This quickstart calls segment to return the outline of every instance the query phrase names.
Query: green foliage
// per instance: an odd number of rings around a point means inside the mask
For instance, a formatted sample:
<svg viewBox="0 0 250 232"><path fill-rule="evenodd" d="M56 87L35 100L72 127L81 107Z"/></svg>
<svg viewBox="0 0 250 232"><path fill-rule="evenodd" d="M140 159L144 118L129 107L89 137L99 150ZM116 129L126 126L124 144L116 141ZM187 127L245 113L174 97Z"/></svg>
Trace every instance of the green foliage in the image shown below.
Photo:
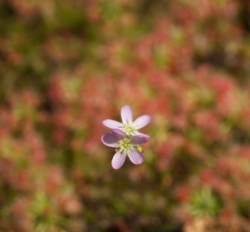
<svg viewBox="0 0 250 232"><path fill-rule="evenodd" d="M207 188L203 188L199 190L195 192L194 192L192 196L189 204L188 207L191 213L192 214L199 217L208 216L217 216L221 208L221 204L217 196L213 193L211 189Z"/></svg>

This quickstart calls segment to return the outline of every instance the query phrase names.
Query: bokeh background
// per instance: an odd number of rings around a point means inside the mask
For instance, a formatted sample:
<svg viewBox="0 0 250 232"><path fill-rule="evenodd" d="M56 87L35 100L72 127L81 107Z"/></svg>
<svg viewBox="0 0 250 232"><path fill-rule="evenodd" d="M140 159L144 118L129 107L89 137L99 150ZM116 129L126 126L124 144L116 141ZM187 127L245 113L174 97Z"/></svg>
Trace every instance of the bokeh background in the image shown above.
<svg viewBox="0 0 250 232"><path fill-rule="evenodd" d="M36 231L61 232L103 231L112 232L163 232L182 231L185 226L192 221L203 218L232 220L236 218L247 223L250 217L250 22L250 2L246 0L141 0L135 1L123 0L0 0L0 231L32 232ZM145 162L137 167L127 160L121 170L113 170L110 163L115 150L103 146L100 140L101 135L109 130L102 125L103 120L109 118L120 120L120 108L127 103L132 106L135 117L145 114L152 114L153 122L142 131L152 136L144 148Z"/></svg>

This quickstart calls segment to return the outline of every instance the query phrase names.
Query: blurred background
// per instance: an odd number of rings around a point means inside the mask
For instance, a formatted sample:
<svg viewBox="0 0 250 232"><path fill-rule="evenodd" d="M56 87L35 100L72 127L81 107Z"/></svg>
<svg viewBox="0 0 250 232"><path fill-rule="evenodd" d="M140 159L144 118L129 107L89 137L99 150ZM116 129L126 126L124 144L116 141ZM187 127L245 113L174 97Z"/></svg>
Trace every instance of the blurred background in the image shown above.
<svg viewBox="0 0 250 232"><path fill-rule="evenodd" d="M0 231L9 232L84 232L153 232L212 232L213 225L228 224L233 231L249 231L250 209L250 12L250 2L246 0L140 0L136 1L124 0L0 0ZM133 108L135 117L145 114L152 114L153 122L142 131L152 136L144 148L145 162L137 167L127 160L121 169L113 170L110 163L115 150L103 145L100 140L101 135L110 131L101 124L104 119L111 118L120 121L120 108L127 103Z"/></svg>

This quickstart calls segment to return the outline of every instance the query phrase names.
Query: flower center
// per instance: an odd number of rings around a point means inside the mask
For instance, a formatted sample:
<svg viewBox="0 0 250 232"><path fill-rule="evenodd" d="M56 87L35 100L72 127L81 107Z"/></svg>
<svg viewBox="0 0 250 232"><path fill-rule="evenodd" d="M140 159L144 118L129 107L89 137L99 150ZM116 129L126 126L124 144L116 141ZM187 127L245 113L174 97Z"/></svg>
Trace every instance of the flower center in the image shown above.
<svg viewBox="0 0 250 232"><path fill-rule="evenodd" d="M128 134L130 134L134 132L135 130L132 126L128 125L125 125L124 127L124 131Z"/></svg>
<svg viewBox="0 0 250 232"><path fill-rule="evenodd" d="M127 151L125 150L129 150L131 145L130 140L129 138L124 138L124 139L120 141L120 147L121 149Z"/></svg>

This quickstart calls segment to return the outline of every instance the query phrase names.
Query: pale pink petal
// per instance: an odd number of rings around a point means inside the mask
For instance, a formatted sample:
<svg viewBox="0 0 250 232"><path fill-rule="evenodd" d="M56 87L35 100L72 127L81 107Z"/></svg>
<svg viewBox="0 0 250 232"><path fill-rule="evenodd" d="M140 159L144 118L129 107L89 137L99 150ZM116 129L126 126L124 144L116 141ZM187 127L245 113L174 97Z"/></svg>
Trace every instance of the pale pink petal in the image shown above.
<svg viewBox="0 0 250 232"><path fill-rule="evenodd" d="M120 141L121 140L127 136L127 134L123 131L118 129L114 129L111 131L113 135L117 137Z"/></svg>
<svg viewBox="0 0 250 232"><path fill-rule="evenodd" d="M149 140L150 136L149 135L136 131L134 132L135 136L138 136L147 137Z"/></svg>
<svg viewBox="0 0 250 232"><path fill-rule="evenodd" d="M130 160L131 160L132 163L137 165L143 163L144 159L144 157L140 151L136 149L132 149L134 150L131 150L127 152Z"/></svg>
<svg viewBox="0 0 250 232"><path fill-rule="evenodd" d="M149 137L145 136L133 136L131 139L131 144L134 145L138 145L146 143L148 141Z"/></svg>
<svg viewBox="0 0 250 232"><path fill-rule="evenodd" d="M101 139L103 143L107 146L112 147L119 147L118 140L119 142L119 138L112 134L108 133L107 133L103 135Z"/></svg>
<svg viewBox="0 0 250 232"><path fill-rule="evenodd" d="M133 120L133 113L132 108L128 105L126 105L122 107L121 112L121 116L123 124L131 124Z"/></svg>
<svg viewBox="0 0 250 232"><path fill-rule="evenodd" d="M122 153L118 151L113 157L113 158L111 163L113 168L115 169L119 169L124 163L126 158L126 154L124 153Z"/></svg>
<svg viewBox="0 0 250 232"><path fill-rule="evenodd" d="M144 127L150 123L152 119L153 118L149 115L144 115L142 116L141 116L134 121L133 123L133 127L137 128L135 129L140 129Z"/></svg>
<svg viewBox="0 0 250 232"><path fill-rule="evenodd" d="M114 120L108 119L103 121L103 125L109 128L113 129L117 128L121 128L123 125L119 122L118 122Z"/></svg>

